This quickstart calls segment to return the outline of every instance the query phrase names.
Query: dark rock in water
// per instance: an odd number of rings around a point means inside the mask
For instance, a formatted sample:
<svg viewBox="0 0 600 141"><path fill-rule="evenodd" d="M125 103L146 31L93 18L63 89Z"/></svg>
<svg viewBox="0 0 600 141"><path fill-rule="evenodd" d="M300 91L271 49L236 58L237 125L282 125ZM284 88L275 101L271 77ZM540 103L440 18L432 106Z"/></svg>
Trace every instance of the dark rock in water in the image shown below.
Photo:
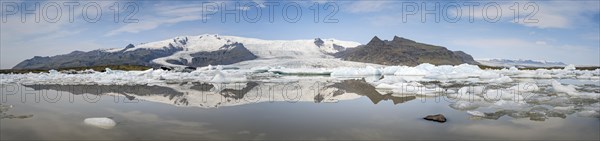
<svg viewBox="0 0 600 141"><path fill-rule="evenodd" d="M174 69L170 67L166 67L163 66L159 68L163 70L170 71Z"/></svg>
<svg viewBox="0 0 600 141"><path fill-rule="evenodd" d="M196 68L194 67L185 67L182 71L182 72L186 72L189 73L196 70Z"/></svg>
<svg viewBox="0 0 600 141"><path fill-rule="evenodd" d="M438 115L429 115L423 118L423 119L439 122L446 122L446 120L445 116L441 114L436 114Z"/></svg>
<svg viewBox="0 0 600 141"><path fill-rule="evenodd" d="M34 116L32 115L18 115L20 116L14 115L2 115L0 118L1 119L24 119L31 118Z"/></svg>

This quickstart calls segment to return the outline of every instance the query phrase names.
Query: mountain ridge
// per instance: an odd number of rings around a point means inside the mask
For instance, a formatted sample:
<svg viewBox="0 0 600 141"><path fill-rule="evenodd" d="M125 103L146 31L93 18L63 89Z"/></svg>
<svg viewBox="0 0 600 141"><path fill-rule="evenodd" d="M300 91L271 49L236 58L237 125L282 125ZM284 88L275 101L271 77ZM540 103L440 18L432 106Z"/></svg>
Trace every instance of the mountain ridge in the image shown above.
<svg viewBox="0 0 600 141"><path fill-rule="evenodd" d="M386 65L400 65L415 66L422 63L428 63L436 65L457 65L465 63L472 64L479 64L467 53L460 51L450 51L445 47L426 44L400 37L394 36L392 40L382 40L376 36L370 40L368 44L364 45L341 52L336 53L335 56L344 60L368 63L374 63Z"/></svg>
<svg viewBox="0 0 600 141"><path fill-rule="evenodd" d="M477 59L478 62L484 65L498 67L510 67L514 66L519 67L564 67L568 65L564 63L557 61L536 60L524 59Z"/></svg>
<svg viewBox="0 0 600 141"><path fill-rule="evenodd" d="M84 67L104 65L137 65L155 67L165 66L176 67L201 67L211 65L228 65L251 60L261 60L270 59L274 60L289 59L301 60L306 59L315 59L325 61L329 59L344 58L346 54L363 47L374 47L370 50L377 50L376 56L393 56L399 54L385 51L394 50L394 46L409 46L402 48L407 51L405 58L416 58L399 64L416 65L421 62L439 65L455 65L465 63L475 64L470 55L460 51L451 52L444 47L419 43L409 39L395 36L392 41L382 40L376 36L365 46L357 42L318 38L301 40L269 40L232 36L223 36L215 34L203 34L196 36L179 36L169 39L138 44L129 44L123 48L101 49L86 52L80 51L74 51L68 54L44 57L37 56L23 61L12 69L53 69L73 67ZM417 58L426 58L422 56L432 50L442 54L440 59L431 61ZM380 64L386 65L386 60L375 61L353 60L347 60L358 62ZM438 61L440 60L451 60L449 61Z"/></svg>

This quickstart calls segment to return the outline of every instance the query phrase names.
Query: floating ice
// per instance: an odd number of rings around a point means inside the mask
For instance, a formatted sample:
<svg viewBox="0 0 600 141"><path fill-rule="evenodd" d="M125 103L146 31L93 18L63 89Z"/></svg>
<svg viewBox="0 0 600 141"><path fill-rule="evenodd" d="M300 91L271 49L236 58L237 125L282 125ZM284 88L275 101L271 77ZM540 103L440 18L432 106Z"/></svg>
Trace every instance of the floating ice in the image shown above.
<svg viewBox="0 0 600 141"><path fill-rule="evenodd" d="M510 90L498 89L490 89L492 90L487 90L486 94L483 95L484 99L492 101L505 100L523 101L524 99L524 97Z"/></svg>
<svg viewBox="0 0 600 141"><path fill-rule="evenodd" d="M467 111L467 113L473 116L480 117L485 117L485 113L478 111Z"/></svg>
<svg viewBox="0 0 600 141"><path fill-rule="evenodd" d="M585 117L600 117L600 113L598 111L592 110L584 110L586 111L581 111L577 113L578 116Z"/></svg>
<svg viewBox="0 0 600 141"><path fill-rule="evenodd" d="M521 92L527 92L538 91L539 89L539 87L534 83L518 83L517 85L510 88L509 89L514 91Z"/></svg>
<svg viewBox="0 0 600 141"><path fill-rule="evenodd" d="M571 85L564 86L559 82L555 80L554 79L551 83L551 85L554 91L556 92L565 93L571 96L573 96L578 95L577 90L576 91L575 86Z"/></svg>
<svg viewBox="0 0 600 141"><path fill-rule="evenodd" d="M49 84L68 85L72 84L93 85L158 85L166 83L209 82L227 82L246 81L245 78L265 78L262 73L269 71L282 74L299 75L329 75L335 77L361 77L382 75L387 75L382 80L378 80L382 77L374 77L369 82L383 83L392 84L400 82L433 82L474 83L484 83L503 84L514 82L513 78L525 77L526 78L552 78L561 79L565 78L588 79L596 80L600 79L600 69L592 71L584 70L573 70L573 68L545 70L547 69L529 70L519 70L513 67L509 69L495 70L482 70L478 66L465 64L455 66L445 65L437 66L425 63L414 67L404 66L384 66L379 68L368 66L362 68L358 66L333 68L334 67L322 68L314 66L309 66L297 68L291 68L264 66L258 67L245 67L245 69L235 69L236 65L202 67L190 72L165 71L159 69L155 70L151 69L143 71L122 71L107 69L103 72L87 71L81 71L76 74L67 74L52 70L46 73L10 74L0 74L2 80L0 83L5 84L9 83L30 84ZM215 78L217 69L224 74L218 77ZM560 90L565 87L557 86L557 92L568 93ZM515 90L523 90L521 86L516 86ZM568 91L569 94L575 94L574 91ZM535 87L530 87L533 89L525 89L535 91Z"/></svg>
<svg viewBox="0 0 600 141"><path fill-rule="evenodd" d="M215 75L209 82L218 83L229 83L242 82L246 82L247 80L245 76L240 74L234 74L224 73L224 71L218 70L216 70Z"/></svg>
<svg viewBox="0 0 600 141"><path fill-rule="evenodd" d="M274 68L267 71L272 72L280 74L293 75L328 75L332 73L332 71L328 69L322 68L297 68L293 69L279 68Z"/></svg>
<svg viewBox="0 0 600 141"><path fill-rule="evenodd" d="M566 66L565 66L563 70L568 71L575 71L576 69L575 65L571 64Z"/></svg>
<svg viewBox="0 0 600 141"><path fill-rule="evenodd" d="M462 94L458 93L456 94L447 94L448 98L460 100L473 101L479 101L484 100L483 98L477 95L476 95L469 93L464 93Z"/></svg>
<svg viewBox="0 0 600 141"><path fill-rule="evenodd" d="M500 76L502 77L491 79L483 82L492 83L508 83L513 81L510 77L506 76Z"/></svg>
<svg viewBox="0 0 600 141"><path fill-rule="evenodd" d="M457 101L449 105L452 108L459 110L474 110L478 108L479 108L479 104L473 103L474 102L461 101Z"/></svg>
<svg viewBox="0 0 600 141"><path fill-rule="evenodd" d="M526 102L522 101L510 100L500 100L493 103L492 108L502 109L519 110L525 108L529 106Z"/></svg>
<svg viewBox="0 0 600 141"><path fill-rule="evenodd" d="M380 70L370 66L368 66L364 68L350 68L346 67L342 68L338 68L334 69L331 73L331 76L338 77L357 76L365 76L376 75L380 75L382 74Z"/></svg>
<svg viewBox="0 0 600 141"><path fill-rule="evenodd" d="M104 129L111 129L116 126L116 122L110 118L104 117L97 117L95 118L86 118L84 121L85 124L93 126Z"/></svg>
<svg viewBox="0 0 600 141"><path fill-rule="evenodd" d="M424 76L428 74L428 72L427 71L416 68L404 66L400 66L393 74L395 75L402 76Z"/></svg>

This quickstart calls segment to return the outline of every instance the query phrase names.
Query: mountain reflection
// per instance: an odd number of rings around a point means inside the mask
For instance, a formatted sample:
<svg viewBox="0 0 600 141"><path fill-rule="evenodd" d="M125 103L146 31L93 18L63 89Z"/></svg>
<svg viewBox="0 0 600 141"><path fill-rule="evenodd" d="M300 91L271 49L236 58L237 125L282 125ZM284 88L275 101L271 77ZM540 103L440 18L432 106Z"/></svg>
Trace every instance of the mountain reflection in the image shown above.
<svg viewBox="0 0 600 141"><path fill-rule="evenodd" d="M405 94L397 94L395 89L376 88L372 82L367 82L364 78L343 80L335 79L304 79L280 81L254 81L239 83L198 83L166 84L158 86L148 86L144 85L132 86L125 86L117 85L113 86L99 85L25 85L25 87L31 88L37 91L48 90L67 92L77 95L85 94L100 95L121 95L130 100L138 100L155 102L187 107L214 108L268 102L287 102L291 103L298 102L333 103L340 101L357 99L361 97L366 97L374 104L378 104L384 101L392 101L395 105L416 99L419 95L409 93ZM450 94L443 93L430 96L423 96L423 98L442 98L449 103L448 107L458 111L462 111L471 116L471 119L482 119L497 120L503 117L509 117L517 119L526 118L535 121L544 121L550 118L565 118L572 114L585 117L599 117L598 112L599 99L595 98L558 96L554 93L548 93L544 91L537 91L516 95L494 95L496 91L510 91L514 86L510 84L494 87L487 93L485 89L474 91L482 87L475 84L471 86L466 84L456 85L446 85L442 88L441 84L432 84L443 92L454 92ZM540 84L542 90L550 90L549 85Z"/></svg>
<svg viewBox="0 0 600 141"><path fill-rule="evenodd" d="M279 82L275 83L269 82L224 83L198 83L170 84L158 86L152 86L140 85L132 86L90 85L23 85L36 91L45 90L52 90L71 93L75 95L87 94L98 95L107 95L114 94L121 95L130 100L142 100L169 104L177 106L212 108L224 106L232 106L255 103L266 102L297 102L334 103L343 100L351 100L366 96L375 104L385 100L392 100L394 104L403 103L415 99L415 96L405 97L394 97L389 94L383 95L375 90L375 87L367 83L364 79L358 80L345 80L332 82L326 81L302 80L295 82Z"/></svg>
<svg viewBox="0 0 600 141"><path fill-rule="evenodd" d="M366 83L364 79L360 79L362 80L344 80L338 83L335 83L330 86L339 89L339 94L348 93L353 93L366 96L375 104L377 104L382 101L387 100L392 100L394 104L397 104L406 102L412 100L416 98L415 96L397 97L393 96L390 94L381 94L380 92L376 91L376 89L373 85Z"/></svg>

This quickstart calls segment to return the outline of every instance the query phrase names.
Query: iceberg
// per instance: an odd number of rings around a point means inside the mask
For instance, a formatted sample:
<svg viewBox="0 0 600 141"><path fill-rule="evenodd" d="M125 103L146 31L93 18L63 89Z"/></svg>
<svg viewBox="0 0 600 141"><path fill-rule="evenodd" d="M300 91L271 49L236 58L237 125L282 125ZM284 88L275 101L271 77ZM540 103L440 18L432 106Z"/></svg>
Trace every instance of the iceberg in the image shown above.
<svg viewBox="0 0 600 141"><path fill-rule="evenodd" d="M381 75L382 74L380 70L370 66L368 66L364 68L351 68L347 67L339 68L334 69L331 73L331 76L335 77L339 77L364 76Z"/></svg>
<svg viewBox="0 0 600 141"><path fill-rule="evenodd" d="M476 117L485 117L485 113L478 111L467 111L468 114Z"/></svg>
<svg viewBox="0 0 600 141"><path fill-rule="evenodd" d="M555 80L553 80L552 82L551 80L551 85L554 91L557 92L561 93L565 93L571 96L579 95L577 93L577 91L573 85L564 86L559 82Z"/></svg>
<svg viewBox="0 0 600 141"><path fill-rule="evenodd" d="M116 122L110 118L104 117L97 117L95 118L86 118L84 121L85 124L88 125L104 129L111 129L116 126Z"/></svg>
<svg viewBox="0 0 600 141"><path fill-rule="evenodd" d="M461 101L457 101L449 105L452 108L458 110L474 110L478 108L479 108L479 104L473 103L474 102Z"/></svg>

